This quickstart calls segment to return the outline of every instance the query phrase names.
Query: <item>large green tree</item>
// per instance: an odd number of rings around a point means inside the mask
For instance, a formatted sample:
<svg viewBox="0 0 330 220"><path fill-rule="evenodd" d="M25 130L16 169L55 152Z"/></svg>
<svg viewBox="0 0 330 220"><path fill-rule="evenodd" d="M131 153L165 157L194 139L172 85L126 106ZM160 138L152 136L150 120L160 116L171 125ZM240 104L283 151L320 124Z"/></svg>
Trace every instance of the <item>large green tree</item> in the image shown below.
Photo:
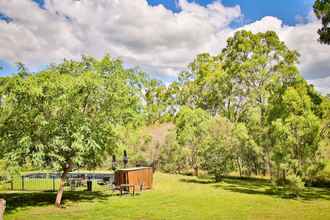
<svg viewBox="0 0 330 220"><path fill-rule="evenodd" d="M314 9L315 15L316 15L318 19L320 19L322 23L322 27L318 30L319 37L319 41L322 43L326 44L330 44L330 0L316 0L313 7Z"/></svg>
<svg viewBox="0 0 330 220"><path fill-rule="evenodd" d="M282 105L282 110L281 117L272 122L272 136L274 145L272 157L275 167L275 178L281 182L285 182L287 175L296 176L302 179L307 180L314 176L322 168L321 157L319 148L320 142L320 119L313 112L311 99L307 93L307 88L300 85L297 87L289 87L284 93L281 105Z"/></svg>
<svg viewBox="0 0 330 220"><path fill-rule="evenodd" d="M38 73L26 75L20 74L1 79L0 95L1 99L0 112L0 120L1 154L8 162L9 166L16 167L29 166L41 168L51 168L62 171L60 187L56 199L56 205L60 206L62 196L64 189L64 182L68 172L75 168L81 167L92 168L100 164L105 152L112 153L118 142L118 127L130 124L137 125L143 113L139 93L139 78L131 70L125 70L119 60L114 60L107 56L99 61L89 57L83 57L82 62L66 61L62 64L51 67Z"/></svg>
<svg viewBox="0 0 330 220"><path fill-rule="evenodd" d="M235 166L241 174L269 174L279 178L278 170L282 170L278 152L284 152L278 147L284 147L285 151L283 161L290 163L295 160L301 164L292 175L304 179L315 174L319 167L318 161L320 161L319 152L320 132L320 119L324 120L324 99L300 75L297 67L299 55L296 51L291 50L281 41L275 32L255 33L243 30L238 32L227 40L227 45L220 54L213 56L209 54L200 54L189 66L188 71L180 73L178 82L173 83L177 88L177 104L188 106L192 109L202 109L216 117L221 116L226 118L233 124L234 144L230 151L231 159L235 161ZM220 154L224 151L219 140L219 146L213 142L212 153L207 156L214 156L217 146ZM290 146L280 131L284 126L290 133L286 137L290 136ZM299 156L289 148L299 148L303 155ZM296 112L296 108L304 108L305 115ZM299 130L299 134L292 134L294 126ZM301 124L297 123L303 119L305 120ZM312 169L312 164L317 166ZM308 165L311 169L307 169Z"/></svg>
<svg viewBox="0 0 330 220"><path fill-rule="evenodd" d="M297 67L298 59L298 55L296 51L289 50L283 42L281 42L275 32L269 31L265 33L260 33L254 34L248 31L239 31L232 37L227 40L227 45L219 55L213 56L206 54L199 55L189 67L189 71L181 73L179 78L178 103L188 105L193 108L201 108L207 111L213 115L222 115L234 123L242 123L246 124L247 134L251 143L253 143L254 147L245 146L251 150L243 149L249 155L243 155L254 163L248 162L242 163L250 174L252 170L257 173L259 169L268 169L270 172L271 166L270 158L271 152L271 144L266 137L269 136L269 105L270 101L279 97L287 87L293 84L297 81L301 80ZM263 158L255 160L257 153ZM262 155L259 150L263 148ZM264 166L266 160L268 165ZM275 114L271 117L277 117Z"/></svg>
<svg viewBox="0 0 330 220"><path fill-rule="evenodd" d="M190 164L194 171L194 175L198 177L198 173L200 166L201 162L200 158L200 154L203 147L203 141L207 134L207 124L210 117L208 113L200 108L196 109L192 109L188 107L184 106L180 111L175 119L177 131L177 138L179 143L189 148L191 153L190 154Z"/></svg>

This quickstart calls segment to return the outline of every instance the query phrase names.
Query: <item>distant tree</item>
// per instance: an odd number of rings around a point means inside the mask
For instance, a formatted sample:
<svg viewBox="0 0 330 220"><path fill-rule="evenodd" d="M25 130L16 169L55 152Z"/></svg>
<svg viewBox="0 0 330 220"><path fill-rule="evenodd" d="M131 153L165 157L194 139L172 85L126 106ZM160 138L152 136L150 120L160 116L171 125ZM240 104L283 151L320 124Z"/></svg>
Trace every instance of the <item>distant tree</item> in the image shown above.
<svg viewBox="0 0 330 220"><path fill-rule="evenodd" d="M209 114L205 111L201 109L192 109L187 106L182 107L175 120L176 124L177 132L177 139L180 144L189 148L191 152L191 156L190 161L192 167L194 171L194 175L198 177L198 173L200 165L200 153L202 149L203 145L203 141L207 134L207 123L210 118Z"/></svg>
<svg viewBox="0 0 330 220"><path fill-rule="evenodd" d="M171 173L180 173L185 170L189 167L190 152L189 148L180 145L177 141L175 132L170 132L166 137L165 143L164 144L161 148L160 156L159 161L160 159L160 167L163 171Z"/></svg>
<svg viewBox="0 0 330 220"><path fill-rule="evenodd" d="M68 61L35 74L23 76L17 75L5 78L2 82L0 88L1 103L0 108L0 140L1 156L8 162L9 166L16 167L28 166L40 168L52 168L62 171L60 186L55 203L59 208L64 188L64 182L69 172L78 167L92 168L102 163L103 157L106 152L112 154L118 143L118 127L139 123L142 107L136 80L134 73L124 69L119 61L106 57L100 60L84 57L81 62Z"/></svg>
<svg viewBox="0 0 330 220"><path fill-rule="evenodd" d="M318 19L320 19L322 22L322 26L318 31L319 36L319 40L321 43L328 44L329 46L330 42L330 0L316 0L313 7L314 8L314 12Z"/></svg>
<svg viewBox="0 0 330 220"><path fill-rule="evenodd" d="M26 77L29 73L27 68L23 63L19 62L15 65L17 65L17 69L18 71L17 75L21 77Z"/></svg>
<svg viewBox="0 0 330 220"><path fill-rule="evenodd" d="M147 84L146 89L146 93L145 95L147 120L149 124L153 123L166 121L171 120L176 111L175 106L175 96L174 98L175 90L174 86L165 86L160 82L156 80L150 80Z"/></svg>
<svg viewBox="0 0 330 220"><path fill-rule="evenodd" d="M244 174L249 176L253 173L258 176L259 172L257 171L261 170L263 161L262 160L263 157L262 152L263 149L256 143L253 136L252 137L247 126L253 126L252 123L247 124L241 123L235 123L233 130L233 144L232 142L233 147L232 152L236 167L238 168L239 174L241 176ZM250 129L256 129L251 127L250 127Z"/></svg>
<svg viewBox="0 0 330 220"><path fill-rule="evenodd" d="M224 92L226 86L225 75L226 77L224 70L223 70L221 61L218 56L214 57L206 53L204 53L197 56L195 60L189 65L188 71L181 72L179 75L179 82L172 83L172 87L176 87L178 104L182 105L186 105L192 108L200 108L209 112L210 114L215 115L223 111L226 99Z"/></svg>
<svg viewBox="0 0 330 220"><path fill-rule="evenodd" d="M220 181L224 176L234 169L234 148L235 142L233 134L234 125L227 119L220 117L216 117L209 121L207 128L207 135L203 141L203 147L201 151L202 159L202 166L209 174L214 175L216 182Z"/></svg>

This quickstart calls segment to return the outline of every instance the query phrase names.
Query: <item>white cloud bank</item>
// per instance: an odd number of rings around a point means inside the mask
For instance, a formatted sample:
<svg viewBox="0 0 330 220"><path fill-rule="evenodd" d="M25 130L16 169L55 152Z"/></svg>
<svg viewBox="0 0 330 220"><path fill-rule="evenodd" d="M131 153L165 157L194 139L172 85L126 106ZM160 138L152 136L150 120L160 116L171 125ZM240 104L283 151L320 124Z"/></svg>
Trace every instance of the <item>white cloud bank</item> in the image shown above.
<svg viewBox="0 0 330 220"><path fill-rule="evenodd" d="M21 61L31 66L37 66L52 62L58 62L64 59L78 59L82 53L100 57L107 53L123 59L125 63L133 66L137 65L149 72L164 78L174 77L178 72L186 67L198 53L204 52L217 53L225 46L227 37L233 34L235 29L230 28L229 24L243 16L239 6L231 7L226 7L217 1L204 7L194 3L190 3L185 0L179 0L178 5L182 10L177 14L161 6L149 6L146 0L100 0L96 1L84 0L46 0L43 10L31 0L0 0L0 12L13 19L10 23L0 20L0 59L12 62ZM275 30L290 48L298 50L301 55L300 69L305 78L315 84L321 92L330 92L330 47L318 44L316 31L319 26L319 22L311 18L307 24L301 24L294 26L284 26L279 18L269 17L264 18L241 28L257 31Z"/></svg>

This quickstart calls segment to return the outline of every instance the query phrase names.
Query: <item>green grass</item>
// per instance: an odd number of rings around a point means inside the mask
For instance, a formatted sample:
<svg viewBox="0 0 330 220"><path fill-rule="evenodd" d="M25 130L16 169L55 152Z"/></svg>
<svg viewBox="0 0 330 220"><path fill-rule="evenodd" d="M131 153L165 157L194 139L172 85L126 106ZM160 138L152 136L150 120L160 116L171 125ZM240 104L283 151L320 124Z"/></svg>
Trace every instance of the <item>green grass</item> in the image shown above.
<svg viewBox="0 0 330 220"><path fill-rule="evenodd" d="M96 219L100 220L107 219L132 220L167 220L176 219L180 220L221 219L300 219L330 219L330 189L322 189L310 188L303 192L299 198L291 198L284 192L278 191L274 192L268 181L257 179L246 179L228 178L220 183L215 183L211 180L177 175L171 175L156 173L153 190L144 192L134 197L130 196L115 196L106 191L89 192L64 192L64 209L58 209L53 206L55 194L48 192L41 193L31 192L2 193L0 197L7 200L6 220L36 220L59 219L63 220L70 219Z"/></svg>

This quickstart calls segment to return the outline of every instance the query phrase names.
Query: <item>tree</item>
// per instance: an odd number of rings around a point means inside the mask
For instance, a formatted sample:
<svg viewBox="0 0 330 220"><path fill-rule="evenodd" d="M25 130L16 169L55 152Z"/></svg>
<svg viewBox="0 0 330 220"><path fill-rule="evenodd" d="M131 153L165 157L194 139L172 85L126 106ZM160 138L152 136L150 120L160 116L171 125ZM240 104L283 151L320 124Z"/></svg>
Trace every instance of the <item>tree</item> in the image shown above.
<svg viewBox="0 0 330 220"><path fill-rule="evenodd" d="M233 129L233 141L232 145L233 145L232 149L233 157L236 163L236 166L238 169L240 177L244 174L249 176L253 173L256 175L258 175L262 165L262 148L255 142L254 137L249 134L249 130L244 123L236 123Z"/></svg>
<svg viewBox="0 0 330 220"><path fill-rule="evenodd" d="M234 169L234 163L233 165L234 155L233 151L235 143L233 133L234 125L226 119L221 117L215 117L208 123L207 130L207 137L203 140L202 157L203 158L202 163L203 168L207 170L209 174L214 175L216 182L220 181L225 174L227 174Z"/></svg>
<svg viewBox="0 0 330 220"><path fill-rule="evenodd" d="M212 115L215 115L222 112L226 97L223 91L226 82L225 79L225 73L222 67L222 63L218 56L212 56L206 53L197 56L195 60L189 65L188 70L183 72L179 74L179 82L172 83L172 87L177 87L177 100L179 105L186 105L192 108L200 108L207 111Z"/></svg>
<svg viewBox="0 0 330 220"><path fill-rule="evenodd" d="M18 71L17 75L21 77L25 77L29 75L29 72L27 68L23 63L19 62L15 65L17 65L17 69Z"/></svg>
<svg viewBox="0 0 330 220"><path fill-rule="evenodd" d="M175 94L174 89L176 89L172 86L166 86L160 83L159 81L155 80L150 80L146 87L145 100L146 101L147 117L148 123L162 122L172 118L176 111L175 106L175 98L172 96Z"/></svg>
<svg viewBox="0 0 330 220"><path fill-rule="evenodd" d="M244 115L249 107L261 107L262 115L265 111L264 106L267 104L269 97L276 93L279 88L289 85L299 77L297 65L298 59L298 53L288 49L284 43L280 41L276 33L271 31L254 34L248 31L237 31L235 35L227 40L227 45L219 55L213 56L206 54L200 54L189 66L189 70L180 74L179 79L179 84L181 87L178 92L178 96L180 104L189 106L192 108L201 108L214 115L220 114L234 122L242 122Z"/></svg>
<svg viewBox="0 0 330 220"><path fill-rule="evenodd" d="M202 165L212 173L224 173L232 168L237 169L241 175L252 175L269 174L275 178L280 178L284 171L284 179L289 176L297 185L301 185L299 179L304 180L313 177L322 166L319 145L320 139L328 135L327 110L326 99L317 92L312 85L308 84L299 73L297 66L299 55L296 51L289 49L279 38L275 32L271 31L255 34L245 30L237 32L227 40L227 45L220 54L213 56L209 54L201 54L188 66L188 70L181 73L177 82L172 83L177 92L176 97L178 106L188 106L193 111L199 109L206 111L214 118L223 117L232 122L232 128L230 129L231 141L227 140L228 146L224 147L224 138L205 134L212 134L212 129L218 130L215 125L198 137L207 138L208 142L199 143L197 135L192 129L189 139L194 140L202 151L204 159L208 157L210 162ZM199 127L198 131L205 131L205 124L200 124L204 127ZM226 167L224 161L231 161L231 166ZM187 117L187 122L191 123L195 119ZM179 140L180 145L185 143Z"/></svg>
<svg viewBox="0 0 330 220"><path fill-rule="evenodd" d="M322 27L318 30L319 37L319 41L322 43L330 45L330 26L329 28L330 23L330 0L316 0L313 7L314 8L314 12L318 19L321 19L322 23Z"/></svg>
<svg viewBox="0 0 330 220"><path fill-rule="evenodd" d="M101 163L105 152L112 153L118 142L118 127L137 123L142 112L141 101L132 72L123 68L121 63L106 56L101 60L85 57L80 62L68 61L35 74L24 76L16 75L6 78L1 85L0 125L1 149L1 155L5 158L9 165L19 167L26 166L55 168L62 171L60 187L57 195L55 204L59 207L61 202L66 177L69 172L78 167L92 168Z"/></svg>
<svg viewBox="0 0 330 220"><path fill-rule="evenodd" d="M274 112L270 112L271 107L270 103L276 104L287 87L303 80L299 73L297 66L299 54L295 51L289 50L274 32L270 31L263 33L254 34L248 31L237 31L235 35L227 40L227 45L220 54L213 56L206 54L200 54L189 66L189 70L180 74L178 83L179 87L178 92L178 103L182 105L187 105L193 108L200 108L208 112L213 116L221 115L236 124L241 122L245 125L246 134L251 145L244 155L245 159L249 158L250 162L244 161L244 165L248 173L261 171L265 174L265 168L271 174L271 144L268 138L272 121L278 117ZM256 161L256 153L260 154ZM238 161L243 155L237 157Z"/></svg>
<svg viewBox="0 0 330 220"><path fill-rule="evenodd" d="M176 133L174 132L170 132L166 137L166 139L164 144L161 148L160 157L160 168L164 171L171 173L180 173L188 168L189 164L190 152L188 148L184 146L180 146L176 139Z"/></svg>
<svg viewBox="0 0 330 220"><path fill-rule="evenodd" d="M179 143L186 146L190 149L191 153L190 163L194 171L194 175L198 177L198 172L200 164L200 153L202 148L202 144L203 140L207 134L207 124L210 117L209 114L201 109L192 109L187 106L182 107L175 120L177 129L177 138Z"/></svg>
<svg viewBox="0 0 330 220"><path fill-rule="evenodd" d="M295 176L300 178L303 180L308 180L318 172L323 167L319 149L320 135L320 119L311 111L311 100L307 93L307 87L289 87L283 95L282 106L282 117L276 120L272 124L272 136L274 144L273 155L272 159L276 168L276 180L281 183L285 183L287 175Z"/></svg>

